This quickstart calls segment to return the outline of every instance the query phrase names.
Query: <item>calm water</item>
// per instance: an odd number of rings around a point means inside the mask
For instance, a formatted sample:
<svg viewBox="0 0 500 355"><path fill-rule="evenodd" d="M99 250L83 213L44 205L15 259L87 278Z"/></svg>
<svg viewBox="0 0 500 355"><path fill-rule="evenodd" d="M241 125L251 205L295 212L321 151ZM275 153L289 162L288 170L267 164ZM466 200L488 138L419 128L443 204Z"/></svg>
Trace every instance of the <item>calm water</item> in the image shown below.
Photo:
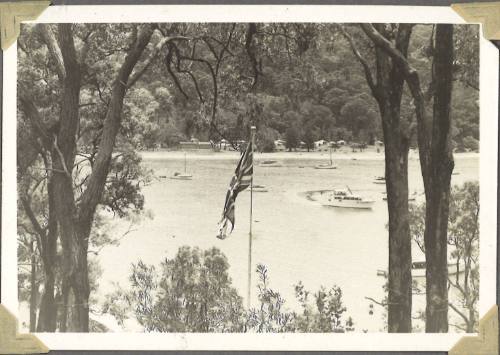
<svg viewBox="0 0 500 355"><path fill-rule="evenodd" d="M303 158L277 159L283 167L254 167L254 183L267 186L268 193L254 193L253 230L253 270L258 262L265 264L269 270L271 287L281 292L290 308L296 308L293 287L300 279L309 290L316 292L321 285L328 287L335 284L342 288L349 315L354 319L356 330L380 331L383 327L383 310L375 305L373 315L368 315L370 302L364 296L380 300L384 297L382 286L385 279L376 275L377 269L386 269L388 256L387 205L382 199L385 185L373 184L373 178L384 174L384 160L337 160L338 170L316 170L311 167L321 162L309 158L305 153ZM221 249L228 258L233 285L246 297L249 214L249 192L240 193L236 206L236 225L233 234L227 239L222 241L216 238L217 228L229 182L237 162L238 155L217 159L217 155L193 156L188 155L187 166L194 179L190 181L160 179L144 189L145 207L153 212L155 218L143 222L116 247L106 247L99 256L103 272L99 291L100 295L110 291L112 281L127 287L131 263L141 259L146 263L158 265L165 257L173 257L180 246L189 245L206 249L214 246ZM304 193L308 191L345 187L347 184L354 193L376 200L373 210L351 210L324 207L305 198ZM175 171L184 171L184 161L181 156L155 154L151 156L145 155L144 163L158 175L171 175ZM469 180L478 180L478 157L456 157L456 173L451 181L454 185ZM409 173L410 191L423 191L418 160L410 160ZM415 310L423 307L423 296L414 297ZM127 223L117 221L116 232L123 231ZM256 155L256 161L263 160L262 156ZM251 300L256 301L255 289ZM252 274L254 287L256 275ZM265 159L276 159L268 155Z"/></svg>

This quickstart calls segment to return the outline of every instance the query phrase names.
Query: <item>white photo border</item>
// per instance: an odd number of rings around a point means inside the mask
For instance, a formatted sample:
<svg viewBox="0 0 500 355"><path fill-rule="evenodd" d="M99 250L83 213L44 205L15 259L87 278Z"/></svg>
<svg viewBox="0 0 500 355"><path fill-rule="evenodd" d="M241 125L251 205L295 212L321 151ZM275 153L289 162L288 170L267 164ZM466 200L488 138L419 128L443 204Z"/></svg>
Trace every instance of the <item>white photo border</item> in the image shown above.
<svg viewBox="0 0 500 355"><path fill-rule="evenodd" d="M460 24L467 23L449 7L407 6L285 5L116 5L83 6L73 5L69 6L51 6L33 23L86 22L96 23L141 22L349 22L453 23ZM273 350L402 351L447 351L462 337L463 333L435 334L416 333L404 334L372 333L324 334L241 334L150 333L35 333L51 350ZM479 313L482 317L496 302L497 228L497 193L498 101L498 51L494 45L481 36L480 51L480 196L482 207L480 213L480 285ZM16 120L17 42L4 52L3 64L2 191L3 195L2 204L1 303L18 317L16 211L17 195L16 172Z"/></svg>

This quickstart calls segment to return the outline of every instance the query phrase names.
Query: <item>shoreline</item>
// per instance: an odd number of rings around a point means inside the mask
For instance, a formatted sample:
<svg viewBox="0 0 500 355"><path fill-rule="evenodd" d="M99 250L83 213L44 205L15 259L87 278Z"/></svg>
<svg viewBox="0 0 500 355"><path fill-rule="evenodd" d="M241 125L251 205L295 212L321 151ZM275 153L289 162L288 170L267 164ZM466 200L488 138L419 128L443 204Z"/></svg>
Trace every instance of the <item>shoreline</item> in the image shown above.
<svg viewBox="0 0 500 355"><path fill-rule="evenodd" d="M160 150L158 151L139 151L138 153L143 159L143 161L152 160L182 160L186 157L186 160L237 160L240 155L237 151L224 151L216 152L209 150L190 150L186 151L172 150ZM323 160L328 161L330 156L328 151L314 151L308 152L304 151L290 152L283 152L277 152L265 153L255 152L254 157L255 161L272 160ZM378 153L374 150L368 149L363 152L353 152L349 149L341 150L332 153L332 160L353 160L376 161L384 160L385 156L383 151ZM480 153L474 152L465 152L463 153L453 153L454 159L466 159L479 158ZM409 160L414 161L419 161L418 151L412 150L409 154Z"/></svg>

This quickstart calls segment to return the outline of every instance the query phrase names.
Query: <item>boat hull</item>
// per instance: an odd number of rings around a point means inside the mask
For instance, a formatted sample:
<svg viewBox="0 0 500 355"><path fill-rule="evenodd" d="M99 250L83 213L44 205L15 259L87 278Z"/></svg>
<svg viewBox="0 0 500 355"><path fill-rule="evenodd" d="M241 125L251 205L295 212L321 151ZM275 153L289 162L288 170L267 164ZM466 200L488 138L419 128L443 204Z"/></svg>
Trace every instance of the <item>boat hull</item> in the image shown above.
<svg viewBox="0 0 500 355"><path fill-rule="evenodd" d="M337 169L337 166L331 165L323 166L319 165L321 166L316 166L313 168L318 169Z"/></svg>
<svg viewBox="0 0 500 355"><path fill-rule="evenodd" d="M324 206L342 208L367 209L371 209L373 207L374 201L367 201L345 200L333 200L335 201L330 201L323 203Z"/></svg>
<svg viewBox="0 0 500 355"><path fill-rule="evenodd" d="M425 279L426 275L426 269L424 268L412 268L411 272L412 276L412 278L419 279ZM456 264L448 264L448 274L449 276L458 274L457 273L456 266ZM387 277L388 274L386 270L379 269L378 271L377 269L377 276L380 276ZM459 275L460 274L464 272L464 266L461 262L460 267Z"/></svg>
<svg viewBox="0 0 500 355"><path fill-rule="evenodd" d="M424 268L420 268L416 269L412 269L412 277L415 278L425 278L426 276L426 269ZM449 264L448 265L448 275L455 275L457 274L456 265L451 263ZM459 274L463 273L464 271L464 265L461 263L459 266Z"/></svg>
<svg viewBox="0 0 500 355"><path fill-rule="evenodd" d="M170 179L183 180L190 180L192 179L192 175L187 175L189 174L183 175L185 174L178 174L180 175L175 175L170 177Z"/></svg>

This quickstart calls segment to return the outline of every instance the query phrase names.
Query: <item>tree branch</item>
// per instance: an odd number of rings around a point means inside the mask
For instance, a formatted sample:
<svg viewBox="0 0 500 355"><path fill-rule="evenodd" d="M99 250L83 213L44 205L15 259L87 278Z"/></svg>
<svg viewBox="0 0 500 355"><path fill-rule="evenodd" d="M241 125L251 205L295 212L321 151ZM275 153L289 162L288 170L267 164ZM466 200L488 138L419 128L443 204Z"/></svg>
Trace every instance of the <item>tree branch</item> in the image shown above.
<svg viewBox="0 0 500 355"><path fill-rule="evenodd" d="M379 97L378 96L378 88L373 78L370 67L366 59L362 55L358 49L352 37L350 36L342 25L337 26L340 30L342 35L348 42L350 46L353 53L363 67L364 72L367 82L372 93L375 98Z"/></svg>
<svg viewBox="0 0 500 355"><path fill-rule="evenodd" d="M375 29L373 25L368 23L364 23L360 25L363 30L376 46L386 52L398 65L404 75L414 101L415 110L418 128L417 134L419 149L419 155L421 163L422 173L424 177L424 187L427 192L429 183L425 177L429 176L428 172L430 156L430 147L429 128L426 120L425 107L425 97L421 88L419 75L416 69L411 66L403 53L380 33ZM409 31L411 24L403 27L399 31Z"/></svg>
<svg viewBox="0 0 500 355"><path fill-rule="evenodd" d="M47 45L49 52L55 63L56 71L60 81L63 81L66 76L66 70L61 50L58 44L55 36L49 24L39 24L40 33L43 40L46 45Z"/></svg>
<svg viewBox="0 0 500 355"><path fill-rule="evenodd" d="M450 302L449 305L449 307L453 310L463 319L464 319L465 323L468 323L469 320L468 317L455 306Z"/></svg>
<svg viewBox="0 0 500 355"><path fill-rule="evenodd" d="M137 33L133 32L131 37L134 41L124 60L114 81L112 94L105 119L98 151L88 182L87 187L81 196L79 214L79 219L83 224L84 228L90 230L92 221L96 208L100 201L110 166L116 138L121 124L123 101L126 93L128 80L135 66L140 59L152 36L155 26L148 23L148 25L142 25L140 30Z"/></svg>
<svg viewBox="0 0 500 355"><path fill-rule="evenodd" d="M147 59L146 59L142 68L134 72L129 79L128 84L128 88L132 87L141 77L148 69L157 57L160 52L165 45L170 42L176 40L189 40L189 37L181 36L174 36L170 37L165 37L160 40L155 47Z"/></svg>

